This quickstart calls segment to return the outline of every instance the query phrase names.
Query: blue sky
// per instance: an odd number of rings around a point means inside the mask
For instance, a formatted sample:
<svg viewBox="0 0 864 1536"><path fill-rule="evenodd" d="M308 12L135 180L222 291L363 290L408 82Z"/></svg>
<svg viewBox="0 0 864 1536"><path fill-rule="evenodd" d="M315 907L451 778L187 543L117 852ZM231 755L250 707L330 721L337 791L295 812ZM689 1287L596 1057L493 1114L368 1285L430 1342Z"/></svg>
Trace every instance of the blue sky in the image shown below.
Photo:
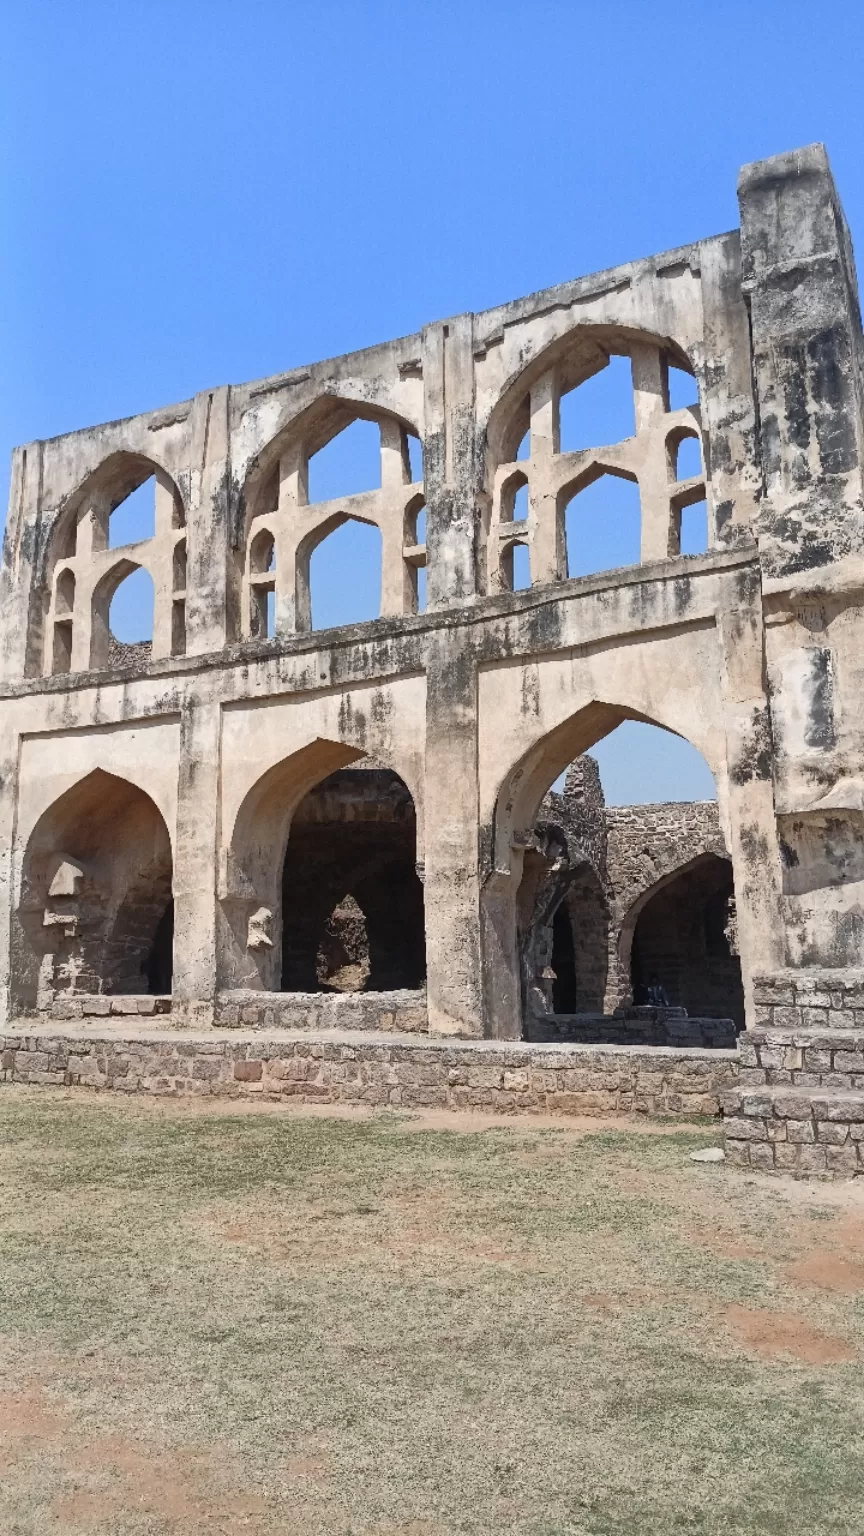
<svg viewBox="0 0 864 1536"><path fill-rule="evenodd" d="M431 319L488 306L559 281L735 226L735 175L741 163L818 139L826 142L854 236L864 239L861 73L864 9L847 3L799 4L543 3L399 3L395 0L169 0L30 0L5 7L2 29L0 252L0 459L6 467L12 444L155 407L219 383L249 379L415 330ZM638 742L597 748L611 799L705 793L705 769L668 735L657 748L644 731ZM322 548L313 571L315 623L365 616L374 602L374 540L355 524ZM585 503L573 539L582 564L609 559L632 538L632 511L606 499L602 523ZM320 484L363 466L366 448L348 444L320 474ZM610 381L588 413L599 437L614 410Z"/></svg>

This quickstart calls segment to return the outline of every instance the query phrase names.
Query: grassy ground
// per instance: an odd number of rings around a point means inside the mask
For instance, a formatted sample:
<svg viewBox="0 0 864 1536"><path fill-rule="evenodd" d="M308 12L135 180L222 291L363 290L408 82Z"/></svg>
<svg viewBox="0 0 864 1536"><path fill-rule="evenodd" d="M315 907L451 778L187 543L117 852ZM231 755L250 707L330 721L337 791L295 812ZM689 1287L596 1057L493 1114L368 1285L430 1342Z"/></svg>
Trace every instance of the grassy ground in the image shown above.
<svg viewBox="0 0 864 1536"><path fill-rule="evenodd" d="M0 1089L0 1524L3 1535L236 1533L347 1536L637 1536L861 1533L863 1529L864 1191L801 1187L690 1162L688 1152L717 1138L713 1127L650 1135L630 1129L583 1133L519 1125L479 1130L412 1129L394 1117L338 1118L290 1113L197 1113L187 1108L7 1087Z"/></svg>

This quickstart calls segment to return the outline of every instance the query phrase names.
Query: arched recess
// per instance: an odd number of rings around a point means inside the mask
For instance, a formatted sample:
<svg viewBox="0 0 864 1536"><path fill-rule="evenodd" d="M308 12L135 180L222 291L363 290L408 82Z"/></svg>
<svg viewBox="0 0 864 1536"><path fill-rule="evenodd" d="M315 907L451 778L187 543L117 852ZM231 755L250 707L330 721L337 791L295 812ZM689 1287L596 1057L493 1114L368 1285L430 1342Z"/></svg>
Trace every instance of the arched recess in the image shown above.
<svg viewBox="0 0 864 1536"><path fill-rule="evenodd" d="M413 481L409 440L417 435L418 425L401 416L343 396L328 395L320 397L283 426L250 463L240 497L231 606L237 635L252 637L252 607L249 597L254 543L262 524L276 533L278 557L275 573L275 633L310 630L309 561L316 546L349 519L378 527L381 535L381 613L398 614L416 611L416 571L420 558L415 544L406 541L406 518L424 492L422 482ZM309 461L358 419L376 423L380 444L380 488L311 503L309 497Z"/></svg>
<svg viewBox="0 0 864 1536"><path fill-rule="evenodd" d="M627 975L636 1001L654 983L661 985L671 1007L684 1007L693 1017L732 1017L739 1029L744 1026L744 998L738 949L734 881L731 860L707 851L666 872L636 898L621 923L617 939L618 959L621 970Z"/></svg>
<svg viewBox="0 0 864 1536"><path fill-rule="evenodd" d="M403 845L399 856L398 885L407 909L417 904L416 821L413 797L400 776L378 764L356 775L355 788L372 785L358 816L352 811L351 779L344 779L344 771L364 758L364 752L343 742L319 738L269 768L246 794L238 810L223 859L220 883L221 930L219 972L221 985L280 991L285 977L291 990L317 990L316 956L326 922L345 895L351 894L363 912L369 938L369 985L379 990L394 967L387 958L387 930L399 913L379 876L394 862L393 851L375 839L376 799L385 806L377 821L383 826L410 823L411 865L415 885L407 878ZM328 825L332 880L316 879L307 864L316 826ZM355 820L374 827L365 847L351 850L349 829ZM285 934L283 918L287 897L292 923L305 931L299 939ZM297 857L289 860L289 841L297 812L302 830L295 840L295 850L304 844ZM416 985L425 971L424 963L410 967ZM298 957L296 964L289 958L294 939ZM348 865L339 850L343 843Z"/></svg>
<svg viewBox="0 0 864 1536"><path fill-rule="evenodd" d="M144 993L157 989L170 991L172 924L172 849L167 825L152 797L128 780L97 768L64 792L39 817L28 840L22 861L20 895L15 912L12 975L14 1005L26 1013L41 999L78 993Z"/></svg>
<svg viewBox="0 0 864 1536"><path fill-rule="evenodd" d="M57 670L75 670L107 666L110 653L107 637L107 607L117 585L139 565L151 571L170 569L174 545L183 539L187 510L179 487L165 468L148 457L123 451L114 453L97 466L63 502L38 560L39 579L34 588L28 651L31 670L41 670L48 675ZM123 555L108 546L111 514L150 478L154 483L154 534L151 538L123 547ZM172 593L170 580L158 584L154 623L153 655L166 655L172 653ZM73 612L61 611L64 592L54 577L59 565L74 581ZM55 625L66 625L68 646L61 644L55 649Z"/></svg>
<svg viewBox="0 0 864 1536"><path fill-rule="evenodd" d="M295 811L282 870L282 991L288 991L417 989L425 979L425 927L422 883L416 868L416 818L413 800L403 780L391 770L352 768L335 771L308 792ZM331 964L341 960L342 978L334 983L332 968L321 966L323 940L339 940Z"/></svg>
<svg viewBox="0 0 864 1536"><path fill-rule="evenodd" d="M499 783L490 827L481 829L481 929L483 949L484 1006L488 1033L503 1038L518 1038L521 1033L528 986L532 984L525 958L531 930L528 923L544 927L551 940L551 925L555 911L568 890L572 871L542 848L543 868L536 869L537 817L545 793L567 766L628 718L672 730L671 721L655 718L629 707L595 700L547 731L521 755ZM541 892L545 880L551 896L544 911L539 911L537 901L526 894L525 875L533 888ZM705 741L686 736L710 763Z"/></svg>

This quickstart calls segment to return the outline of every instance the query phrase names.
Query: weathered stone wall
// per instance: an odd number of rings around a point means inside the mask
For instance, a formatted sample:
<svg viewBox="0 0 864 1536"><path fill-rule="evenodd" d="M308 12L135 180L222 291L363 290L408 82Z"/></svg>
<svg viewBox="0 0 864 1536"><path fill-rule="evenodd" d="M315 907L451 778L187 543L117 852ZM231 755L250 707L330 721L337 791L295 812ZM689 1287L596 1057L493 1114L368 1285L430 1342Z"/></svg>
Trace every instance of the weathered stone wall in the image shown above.
<svg viewBox="0 0 864 1536"><path fill-rule="evenodd" d="M720 1094L734 1081L736 1066L732 1053L572 1047L491 1043L325 1039L231 1035L101 1035L92 1030L79 1036L16 1032L0 1037L0 1073L4 1081L97 1088L152 1094L249 1097L406 1108L433 1107L482 1110L512 1114L717 1114Z"/></svg>
<svg viewBox="0 0 864 1536"><path fill-rule="evenodd" d="M331 774L372 758L406 784L416 812L416 864L422 875L430 1034L516 1040L522 1029L526 989L553 987L546 934L579 869L596 874L604 856L612 900L606 1002L624 999L629 981L629 940L655 891L689 849L733 864L737 936L748 1021L755 1024L754 977L793 968L858 966L864 934L864 828L860 701L864 693L864 460L860 320L849 241L824 149L816 145L743 169L739 185L742 228L494 307L432 323L415 335L15 450L0 586L0 989L4 1019L57 988L139 987L145 932L171 879L176 1016L213 1021L222 991L276 993L281 985L285 852L302 799ZM586 775L563 795L566 836L539 814L549 785L598 741L627 719L651 721L691 741L713 770L722 836L671 811L630 813L617 844ZM91 799L133 788L159 817L159 866L121 938L130 963L115 966L108 941L72 951L97 909L115 916L132 874L150 868L124 819L115 817L76 893L72 865L88 855L63 841L83 820L54 814L88 785ZM382 540L382 616L370 623L311 634L309 558L322 537L351 517L378 526ZM566 506L607 472L638 483L640 563L572 580L567 575ZM561 450L561 400L616 357L629 359L634 432L619 443ZM381 487L330 502L309 503L309 458L358 417L378 424ZM150 570L156 595L150 651L112 652L107 615L117 583L138 566ZM122 549L108 547L111 511L149 477L156 484L154 538ZM708 542L702 555L681 555L681 512L705 498ZM699 407L674 408L668 387L672 366L694 377ZM585 936L583 996L598 991L604 960ZM677 448L688 437L700 446L699 474L679 481ZM531 587L512 591L512 550L527 547ZM423 481L412 480L409 438L422 441ZM428 607L419 613L417 571L426 566ZM528 517L514 521L517 490L526 486ZM68 867L52 897L53 857ZM74 947L56 958L52 928Z"/></svg>

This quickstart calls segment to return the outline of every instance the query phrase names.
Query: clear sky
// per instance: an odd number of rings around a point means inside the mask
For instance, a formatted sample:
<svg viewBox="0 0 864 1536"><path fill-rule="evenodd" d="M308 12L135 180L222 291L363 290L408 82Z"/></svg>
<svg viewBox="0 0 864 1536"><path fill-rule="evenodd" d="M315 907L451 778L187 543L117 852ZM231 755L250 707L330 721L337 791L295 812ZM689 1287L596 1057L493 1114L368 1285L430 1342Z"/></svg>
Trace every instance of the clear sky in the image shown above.
<svg viewBox="0 0 864 1536"><path fill-rule="evenodd" d="M0 458L6 471L11 445L165 404L222 382L246 380L413 331L434 318L488 306L569 278L736 226L735 175L741 163L816 140L826 142L853 234L864 242L864 7L849 3L616 3L402 0L78 0L6 1L0 30L2 171L0 191ZM620 800L710 793L710 777L674 739L631 727L598 749L609 797ZM375 538L352 524L322 548L312 572L316 624L367 616L375 604ZM585 502L573 540L575 566L617 562L633 532L627 499L602 503L602 522ZM608 380L587 414L600 439L613 408ZM351 468L349 446L319 475L322 487Z"/></svg>

